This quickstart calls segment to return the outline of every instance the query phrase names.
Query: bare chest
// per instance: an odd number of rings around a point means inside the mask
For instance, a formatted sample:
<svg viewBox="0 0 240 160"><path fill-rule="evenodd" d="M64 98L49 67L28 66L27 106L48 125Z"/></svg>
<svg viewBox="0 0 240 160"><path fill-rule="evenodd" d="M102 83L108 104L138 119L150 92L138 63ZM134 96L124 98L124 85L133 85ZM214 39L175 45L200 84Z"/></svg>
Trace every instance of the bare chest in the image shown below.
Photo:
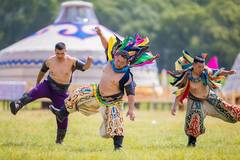
<svg viewBox="0 0 240 160"><path fill-rule="evenodd" d="M202 82L196 82L198 83L194 82L191 82L190 80L190 93L194 95L195 97L202 98L206 98L207 94L208 96L209 87L202 84Z"/></svg>
<svg viewBox="0 0 240 160"><path fill-rule="evenodd" d="M70 61L66 61L62 62L51 61L49 64L49 71L51 75L58 76L71 76L72 72L72 63Z"/></svg>
<svg viewBox="0 0 240 160"><path fill-rule="evenodd" d="M119 82L122 78L124 74L125 73L116 73L111 69L113 68L107 67L105 68L104 68L103 72L102 79L104 83L109 84L112 86L117 86L117 87L119 86Z"/></svg>

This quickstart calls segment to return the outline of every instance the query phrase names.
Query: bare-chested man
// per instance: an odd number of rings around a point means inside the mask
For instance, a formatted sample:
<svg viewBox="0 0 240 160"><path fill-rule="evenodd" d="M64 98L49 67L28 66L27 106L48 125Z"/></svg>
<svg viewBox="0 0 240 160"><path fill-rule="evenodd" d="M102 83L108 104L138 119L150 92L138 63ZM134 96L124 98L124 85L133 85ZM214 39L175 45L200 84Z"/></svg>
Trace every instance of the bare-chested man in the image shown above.
<svg viewBox="0 0 240 160"><path fill-rule="evenodd" d="M103 122L100 128L100 136L108 138L113 138L114 148L116 150L121 149L124 133L123 122L123 118L121 110L122 104L122 99L125 90L128 100L128 107L127 116L129 116L132 121L135 119L134 108L135 83L133 80L133 76L130 71L130 67L134 67L139 65L143 65L151 62L158 57L156 56L152 56L151 53L146 53L148 46L147 47L148 41L147 37L142 39L140 35L136 35L133 39L133 37L128 37L121 41L116 37L111 37L109 41L105 38L100 29L101 28L96 27L96 31L101 41L103 46L106 51L106 55L108 62L104 68L101 79L99 84L86 85L79 88L71 95L65 100L65 106L60 109L55 108L54 106L50 106L50 110L57 116L59 120L63 121L68 114L77 110L86 115L90 115L98 112L99 107L103 106L100 110L102 114L103 118Z"/></svg>
<svg viewBox="0 0 240 160"><path fill-rule="evenodd" d="M67 91L72 79L72 74L75 70L79 70L84 71L90 68L92 63L92 58L88 57L86 63L71 56L66 53L66 47L64 43L60 42L55 45L55 55L50 57L44 62L40 71L37 78L36 87L29 92L24 94L19 100L11 102L10 107L12 114L16 115L19 110L25 105L37 99L42 98L50 98L55 106L62 106L64 103L64 99L68 96ZM57 130L56 143L61 144L65 136L67 130L68 120L67 118L61 122L57 120ZM49 74L46 80L42 82L41 81L45 74L49 69Z"/></svg>
<svg viewBox="0 0 240 160"><path fill-rule="evenodd" d="M174 116L176 112L176 106L183 103L182 102L184 98L188 97L187 108L185 123L185 132L188 137L188 146L194 147L196 144L196 138L205 132L204 120L207 115L219 118L225 121L230 123L234 123L240 120L240 107L238 106L229 104L222 100L213 90L219 88L219 83L224 76L230 75L235 73L234 69L229 71L221 69L219 70L215 70L208 68L205 64L205 60L204 56L195 56L194 59L191 58L188 52L184 51L183 56L178 60L176 64L181 64L183 69L170 74L176 79L171 85L178 87L178 91L176 93L176 99L171 111ZM185 63L189 61L191 63Z"/></svg>

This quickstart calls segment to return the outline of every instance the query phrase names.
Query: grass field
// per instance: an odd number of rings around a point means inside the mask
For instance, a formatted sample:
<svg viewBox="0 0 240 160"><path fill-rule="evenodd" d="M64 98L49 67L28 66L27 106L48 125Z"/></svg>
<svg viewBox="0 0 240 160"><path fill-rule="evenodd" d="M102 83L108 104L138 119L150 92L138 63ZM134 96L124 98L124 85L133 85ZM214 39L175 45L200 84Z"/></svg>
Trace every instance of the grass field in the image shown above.
<svg viewBox="0 0 240 160"><path fill-rule="evenodd" d="M25 160L32 159L53 160L72 159L102 159L106 160L119 159L123 160L130 159L148 159L152 160L167 159L192 159L196 160L201 159L225 159L229 160L236 159L240 159L240 128L239 124L229 124L217 119L208 117L205 122L207 129L205 135L199 137L196 148L186 148L187 138L183 132L184 113L180 113L175 117L171 116L169 112L165 111L136 111L137 118L135 122L132 122L125 117L126 136L124 142L124 150L119 152L113 152L112 139L103 139L98 135L98 131L101 121L100 113L90 117L85 117L79 113L75 113L70 116L69 127L68 133L65 139L65 145L57 145L54 143L55 139L55 131L56 129L54 116L47 110L29 110L20 111L17 116L11 115L9 111L0 110L0 160L15 159L21 159ZM154 125L153 120L156 122Z"/></svg>

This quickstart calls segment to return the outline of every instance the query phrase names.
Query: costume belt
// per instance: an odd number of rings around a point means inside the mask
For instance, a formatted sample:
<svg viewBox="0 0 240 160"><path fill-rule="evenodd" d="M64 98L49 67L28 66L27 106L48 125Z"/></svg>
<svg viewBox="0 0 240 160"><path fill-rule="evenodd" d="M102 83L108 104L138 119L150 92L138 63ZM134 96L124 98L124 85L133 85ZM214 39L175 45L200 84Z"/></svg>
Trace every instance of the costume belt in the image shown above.
<svg viewBox="0 0 240 160"><path fill-rule="evenodd" d="M47 80L52 88L54 90L58 92L66 92L68 89L70 85L71 84L61 84L52 79L48 74Z"/></svg>
<svg viewBox="0 0 240 160"><path fill-rule="evenodd" d="M199 98L195 96L189 92L188 97L190 99L194 101L199 101L201 102L207 99L205 98Z"/></svg>
<svg viewBox="0 0 240 160"><path fill-rule="evenodd" d="M109 96L101 96L99 89L99 87L97 87L96 90L96 97L98 101L104 105L108 106L109 107L113 105L113 104L121 101L123 96L123 95L120 91L120 93Z"/></svg>

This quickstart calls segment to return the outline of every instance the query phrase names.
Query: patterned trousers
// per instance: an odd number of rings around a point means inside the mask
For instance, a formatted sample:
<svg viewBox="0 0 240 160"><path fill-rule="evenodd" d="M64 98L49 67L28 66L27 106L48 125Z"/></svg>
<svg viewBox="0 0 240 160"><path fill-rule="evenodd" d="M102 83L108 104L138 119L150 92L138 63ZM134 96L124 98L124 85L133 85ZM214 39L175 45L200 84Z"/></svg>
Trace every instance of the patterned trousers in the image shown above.
<svg viewBox="0 0 240 160"><path fill-rule="evenodd" d="M124 136L123 116L121 111L122 107L123 104L121 100L115 101L108 104L107 106L103 104L99 101L99 97L97 95L97 86L98 85L95 84L91 85L85 85L81 86L73 92L70 96L65 99L65 106L69 113L74 113L72 112L78 111L87 116L97 113L100 111L102 113L103 121L100 128L100 135L103 137L107 138L111 138L115 136Z"/></svg>
<svg viewBox="0 0 240 160"><path fill-rule="evenodd" d="M187 109L185 120L185 131L186 135L190 136L197 137L205 132L204 121L204 120L207 115L210 116L218 118L230 123L235 123L240 120L240 106L234 105L232 105L226 102L219 97L217 95L215 92L210 90L208 97L204 100L200 100L194 99L190 97L188 98Z"/></svg>

